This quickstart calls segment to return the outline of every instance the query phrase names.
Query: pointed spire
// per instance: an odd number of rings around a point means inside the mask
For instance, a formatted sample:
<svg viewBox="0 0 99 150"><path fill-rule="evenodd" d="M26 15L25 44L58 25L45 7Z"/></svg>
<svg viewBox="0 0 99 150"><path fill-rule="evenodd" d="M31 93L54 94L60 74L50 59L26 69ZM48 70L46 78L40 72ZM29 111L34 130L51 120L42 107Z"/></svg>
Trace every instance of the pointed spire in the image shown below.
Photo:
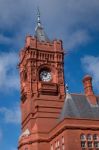
<svg viewBox="0 0 99 150"><path fill-rule="evenodd" d="M37 24L35 30L35 37L36 37L38 41L42 41L49 42L50 41L45 32L43 27L41 23L40 15L40 11L38 7L37 10Z"/></svg>
<svg viewBox="0 0 99 150"><path fill-rule="evenodd" d="M39 6L37 9L37 25L40 26L41 26L40 13Z"/></svg>

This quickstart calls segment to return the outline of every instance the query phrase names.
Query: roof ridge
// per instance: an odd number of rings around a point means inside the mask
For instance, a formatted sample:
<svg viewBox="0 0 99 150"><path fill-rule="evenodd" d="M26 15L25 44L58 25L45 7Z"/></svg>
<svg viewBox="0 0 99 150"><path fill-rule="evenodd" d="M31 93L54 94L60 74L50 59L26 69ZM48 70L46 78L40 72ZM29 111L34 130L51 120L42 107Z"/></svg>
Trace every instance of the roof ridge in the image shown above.
<svg viewBox="0 0 99 150"><path fill-rule="evenodd" d="M72 95L80 95L85 96L85 94L83 93L69 93Z"/></svg>

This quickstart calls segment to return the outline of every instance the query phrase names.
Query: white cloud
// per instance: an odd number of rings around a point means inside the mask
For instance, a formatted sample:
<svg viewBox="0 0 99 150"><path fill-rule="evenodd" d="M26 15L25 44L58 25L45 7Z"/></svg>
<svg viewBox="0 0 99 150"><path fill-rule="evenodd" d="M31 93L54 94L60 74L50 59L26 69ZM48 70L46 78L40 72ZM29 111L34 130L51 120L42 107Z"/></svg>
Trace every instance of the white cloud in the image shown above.
<svg viewBox="0 0 99 150"><path fill-rule="evenodd" d="M0 44L6 44L4 43L9 44L13 43L12 42L11 38L9 38L1 34L0 35Z"/></svg>
<svg viewBox="0 0 99 150"><path fill-rule="evenodd" d="M85 57L81 59L82 65L86 73L87 73L91 74L93 78L93 82L96 90L99 91L99 56L95 57L96 56L85 56Z"/></svg>
<svg viewBox="0 0 99 150"><path fill-rule="evenodd" d="M20 123L20 119L21 121L20 116L20 110L19 106L14 106L16 107L10 108L9 109L5 107L1 107L0 110L1 115L2 114L4 118L3 118L5 122L5 123L9 123L16 124Z"/></svg>
<svg viewBox="0 0 99 150"><path fill-rule="evenodd" d="M83 45L87 43L87 42L91 40L91 38L85 30L81 30L74 32L74 33L67 37L66 41L66 45L67 49L73 49L83 44Z"/></svg>
<svg viewBox="0 0 99 150"><path fill-rule="evenodd" d="M99 19L97 19L99 15L99 0L85 0L87 1L81 0L31 0L19 0L15 1L11 0L0 0L0 22L1 22L0 26L0 30L4 30L17 31L17 36L13 38L18 39L15 41L19 41L17 43L18 45L20 41L20 39L22 43L25 34L31 32L29 33L33 33L36 20L36 7L39 5L41 12L42 21L44 25L47 29L49 35L55 38L61 38L65 41L69 38L68 42L70 43L65 47L70 48L72 48L82 44L85 43L86 38L90 37L88 30L89 32L89 29L96 31L94 30L99 30ZM82 29L82 27L84 32L83 33L79 33ZM80 34L80 40L78 34ZM75 35L76 37L74 41L74 39Z"/></svg>
<svg viewBox="0 0 99 150"><path fill-rule="evenodd" d="M17 69L18 57L16 53L15 52L11 52L9 53L0 53L0 91L4 91L4 93L7 89L7 91L14 90L18 90L19 88L19 82Z"/></svg>

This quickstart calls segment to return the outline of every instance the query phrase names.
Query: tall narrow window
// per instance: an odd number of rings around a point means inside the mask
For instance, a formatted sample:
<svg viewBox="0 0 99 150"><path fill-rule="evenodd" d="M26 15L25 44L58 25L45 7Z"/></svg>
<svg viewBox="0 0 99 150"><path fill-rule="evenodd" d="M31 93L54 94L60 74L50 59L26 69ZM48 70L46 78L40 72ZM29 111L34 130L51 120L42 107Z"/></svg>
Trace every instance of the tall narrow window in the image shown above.
<svg viewBox="0 0 99 150"><path fill-rule="evenodd" d="M85 134L81 134L80 138L81 142L81 146L82 150L84 148L86 148L86 138Z"/></svg>
<svg viewBox="0 0 99 150"><path fill-rule="evenodd" d="M53 145L51 143L51 150L53 150Z"/></svg>
<svg viewBox="0 0 99 150"><path fill-rule="evenodd" d="M62 150L65 150L64 139L63 135L62 138Z"/></svg>
<svg viewBox="0 0 99 150"><path fill-rule="evenodd" d="M60 144L58 139L58 142L57 140L58 148Z"/></svg>
<svg viewBox="0 0 99 150"><path fill-rule="evenodd" d="M57 150L58 145L57 144L57 140L55 143L55 150Z"/></svg>
<svg viewBox="0 0 99 150"><path fill-rule="evenodd" d="M64 137L62 135L62 144L64 144Z"/></svg>
<svg viewBox="0 0 99 150"><path fill-rule="evenodd" d="M62 148L62 150L65 150L65 145L63 143Z"/></svg>
<svg viewBox="0 0 99 150"><path fill-rule="evenodd" d="M99 136L96 134L94 134L93 137L94 142L94 146L97 150L98 147L99 150Z"/></svg>

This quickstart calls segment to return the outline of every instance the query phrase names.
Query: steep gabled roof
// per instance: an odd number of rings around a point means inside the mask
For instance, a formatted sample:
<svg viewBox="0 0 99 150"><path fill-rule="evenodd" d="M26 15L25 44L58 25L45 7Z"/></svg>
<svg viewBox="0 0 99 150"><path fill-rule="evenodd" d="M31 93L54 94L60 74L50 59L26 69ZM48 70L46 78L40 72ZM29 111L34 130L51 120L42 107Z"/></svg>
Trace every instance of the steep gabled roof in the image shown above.
<svg viewBox="0 0 99 150"><path fill-rule="evenodd" d="M37 39L37 40L41 42L42 41L49 42L49 40L42 26L37 26L35 30L35 36Z"/></svg>
<svg viewBox="0 0 99 150"><path fill-rule="evenodd" d="M85 95L81 95L69 94L67 93L64 104L59 120L63 120L65 118L74 118L89 119L99 119L99 97L97 97L97 105L92 105L88 99Z"/></svg>

